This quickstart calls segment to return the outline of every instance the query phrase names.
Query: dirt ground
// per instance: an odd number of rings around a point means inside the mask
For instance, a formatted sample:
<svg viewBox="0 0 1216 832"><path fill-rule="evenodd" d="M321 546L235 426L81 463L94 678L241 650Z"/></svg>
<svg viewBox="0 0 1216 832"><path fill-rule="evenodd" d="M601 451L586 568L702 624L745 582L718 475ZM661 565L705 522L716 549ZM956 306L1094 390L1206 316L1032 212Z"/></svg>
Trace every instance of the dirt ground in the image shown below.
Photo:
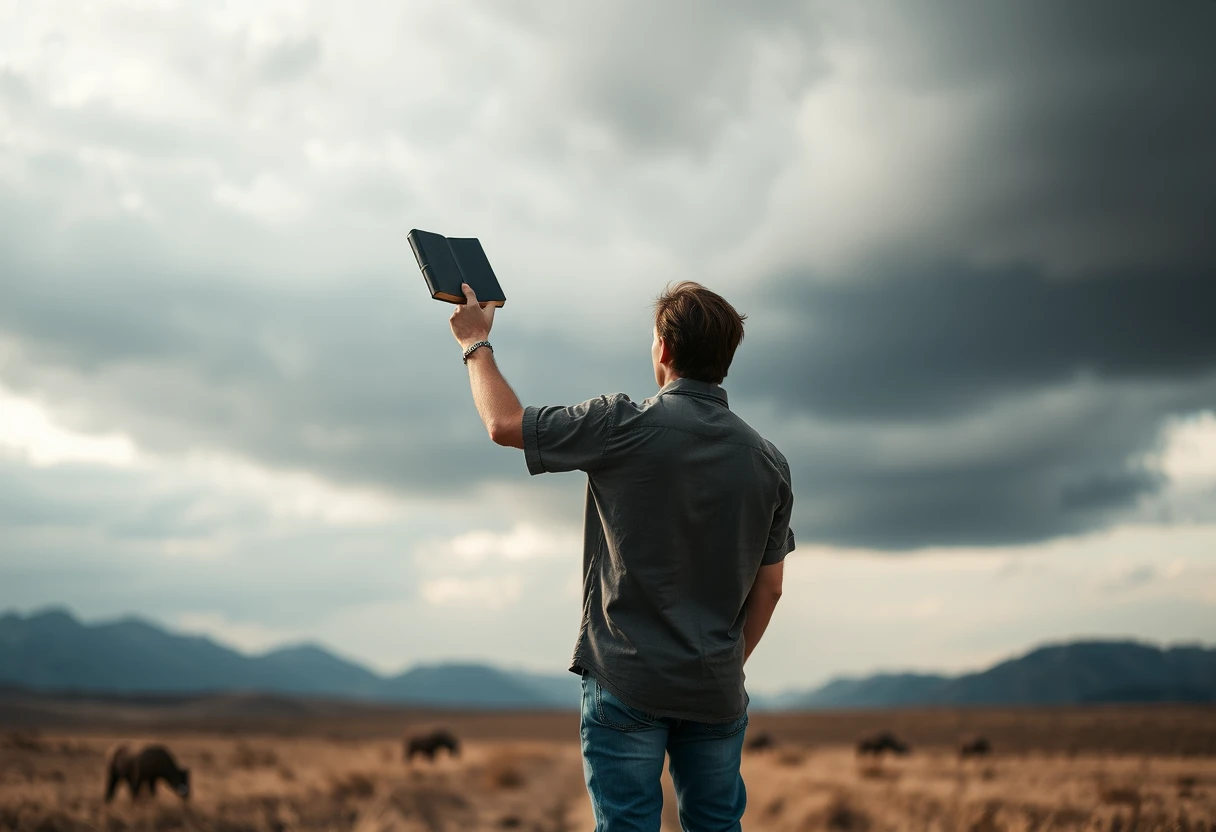
<svg viewBox="0 0 1216 832"><path fill-rule="evenodd" d="M0 732L0 829L39 832L285 832L323 830L374 832L515 829L549 832L593 829L571 715L449 714L424 724L415 717L410 730L444 723L465 740L459 758L408 764L402 759L401 729L369 738L365 721L346 731L332 719L319 734L304 720L293 731L182 731L77 727L72 730L18 728ZM750 798L744 828L755 832L919 830L1127 830L1171 829L1216 832L1216 757L1206 745L1216 728L1216 710L1159 708L1070 712L951 711L756 716L748 735L769 734L774 747L746 753L743 768ZM191 772L192 797L184 803L162 787L156 798L133 802L124 789L109 806L102 801L105 754L117 742L164 742ZM861 761L841 736L882 728L894 730L914 745L908 756ZM996 748L990 757L960 761L954 749L960 727L989 736ZM669 782L663 830L680 829Z"/></svg>

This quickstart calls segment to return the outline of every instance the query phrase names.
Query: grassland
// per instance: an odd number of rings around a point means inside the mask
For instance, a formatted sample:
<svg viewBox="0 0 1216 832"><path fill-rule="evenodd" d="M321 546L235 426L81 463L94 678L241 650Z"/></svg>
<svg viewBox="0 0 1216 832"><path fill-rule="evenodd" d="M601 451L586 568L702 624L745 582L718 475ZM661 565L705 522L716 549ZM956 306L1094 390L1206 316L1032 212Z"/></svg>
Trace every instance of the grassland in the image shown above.
<svg viewBox="0 0 1216 832"><path fill-rule="evenodd" d="M173 712L145 704L73 706L48 719L46 710L22 712L23 724L0 718L0 829L34 832L303 832L322 829L373 832L516 829L552 832L593 828L583 784L572 714L425 713L375 709L302 713L248 706ZM922 711L756 716L748 733L771 735L775 747L744 756L750 801L744 828L755 832L807 830L965 830L969 832L1064 829L1216 831L1216 710L1160 707L1061 711ZM133 802L124 791L110 806L102 801L104 759L109 746L118 741L164 741L191 772L193 796L184 803L163 789L156 799ZM402 759L401 734L442 723L461 735L465 745L459 758L409 764ZM875 728L891 728L913 743L912 755L877 762L857 759L851 740ZM994 741L995 754L961 762L953 748L962 733L982 733ZM664 830L679 828L669 786Z"/></svg>

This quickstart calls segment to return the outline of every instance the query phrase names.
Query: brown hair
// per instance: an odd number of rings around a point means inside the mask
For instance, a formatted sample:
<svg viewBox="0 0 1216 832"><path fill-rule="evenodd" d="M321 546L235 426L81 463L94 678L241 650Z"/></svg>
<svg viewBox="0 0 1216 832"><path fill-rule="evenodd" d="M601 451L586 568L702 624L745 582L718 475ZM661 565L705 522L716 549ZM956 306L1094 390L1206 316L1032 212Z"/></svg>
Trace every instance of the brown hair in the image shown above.
<svg viewBox="0 0 1216 832"><path fill-rule="evenodd" d="M672 367L682 377L717 384L724 380L736 350L743 337L743 323L747 316L739 314L724 298L695 282L685 281L667 288L655 301L655 323L658 336L664 340L672 357Z"/></svg>

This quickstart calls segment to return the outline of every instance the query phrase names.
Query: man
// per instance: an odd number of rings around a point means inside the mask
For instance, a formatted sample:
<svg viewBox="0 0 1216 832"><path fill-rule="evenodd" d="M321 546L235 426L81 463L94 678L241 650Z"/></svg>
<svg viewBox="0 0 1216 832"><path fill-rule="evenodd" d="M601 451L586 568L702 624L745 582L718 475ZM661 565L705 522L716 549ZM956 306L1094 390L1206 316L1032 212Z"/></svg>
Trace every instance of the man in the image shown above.
<svg viewBox="0 0 1216 832"><path fill-rule="evenodd" d="M469 369L474 402L494 443L523 449L530 474L579 470L588 473L584 552L583 616L571 668L583 676L581 736L586 780L599 832L660 829L662 801L661 772L667 754L685 831L738 830L747 799L739 768L747 717L743 665L763 635L781 592L784 556L795 547L790 524L792 493L789 465L779 451L729 410L722 383L743 334L743 317L719 295L687 281L668 290L657 300L652 358L659 394L638 404L622 394L603 396L572 407L522 407L498 369L488 341L495 308L481 309L472 290L465 284L466 305L457 307L450 322Z"/></svg>

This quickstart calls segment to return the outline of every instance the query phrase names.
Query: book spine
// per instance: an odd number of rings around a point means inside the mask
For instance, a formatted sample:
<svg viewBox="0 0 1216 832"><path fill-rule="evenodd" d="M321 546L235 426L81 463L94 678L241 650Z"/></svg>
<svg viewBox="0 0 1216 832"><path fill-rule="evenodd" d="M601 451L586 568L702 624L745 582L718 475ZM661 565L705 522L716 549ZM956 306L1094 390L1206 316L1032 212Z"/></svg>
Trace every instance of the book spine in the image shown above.
<svg viewBox="0 0 1216 832"><path fill-rule="evenodd" d="M422 275L430 293L433 298L439 294L439 290L436 286L432 278L428 267L422 267Z"/></svg>
<svg viewBox="0 0 1216 832"><path fill-rule="evenodd" d="M427 260L423 252L416 239L411 235L408 239L409 242L428 288L429 292L433 298L438 294L438 290L432 278Z"/></svg>
<svg viewBox="0 0 1216 832"><path fill-rule="evenodd" d="M423 254L414 236L412 234L407 238L415 256L420 269L426 269L426 262Z"/></svg>

